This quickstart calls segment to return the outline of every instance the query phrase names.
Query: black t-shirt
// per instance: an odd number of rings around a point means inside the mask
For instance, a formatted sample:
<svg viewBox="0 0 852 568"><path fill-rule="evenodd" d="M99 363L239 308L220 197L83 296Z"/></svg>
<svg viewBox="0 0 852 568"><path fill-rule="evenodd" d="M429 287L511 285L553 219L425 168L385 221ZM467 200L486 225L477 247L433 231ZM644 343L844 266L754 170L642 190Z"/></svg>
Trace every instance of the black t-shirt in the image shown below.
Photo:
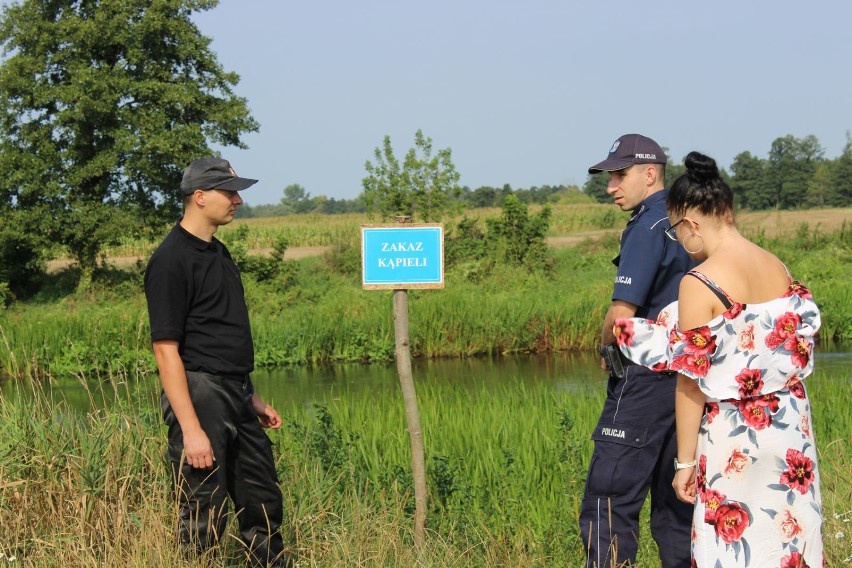
<svg viewBox="0 0 852 568"><path fill-rule="evenodd" d="M180 355L186 370L223 375L245 375L250 373L254 366L253 342L240 274L226 247L215 238L209 243L194 236L177 224L152 255L145 272L144 283L149 315L152 341L169 339L178 341Z"/></svg>

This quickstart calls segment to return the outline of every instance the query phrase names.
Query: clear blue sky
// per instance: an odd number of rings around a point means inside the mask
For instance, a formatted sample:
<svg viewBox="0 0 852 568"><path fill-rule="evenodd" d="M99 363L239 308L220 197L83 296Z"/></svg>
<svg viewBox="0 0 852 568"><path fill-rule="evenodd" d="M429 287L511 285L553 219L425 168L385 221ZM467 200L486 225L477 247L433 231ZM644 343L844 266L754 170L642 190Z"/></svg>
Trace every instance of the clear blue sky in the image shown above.
<svg viewBox="0 0 852 568"><path fill-rule="evenodd" d="M678 163L693 148L708 153L726 169L742 150L766 158L772 142L782 135L817 135L829 159L840 155L852 126L852 2L844 0L802 2L786 0L647 1L509 0L361 0L355 1L221 0L219 6L194 17L202 32L209 37L223 67L242 76L235 92L246 99L261 131L244 137L249 149L220 148L240 175L261 179L244 197L251 206L279 201L287 184L299 183L311 194L350 199L360 193L365 163L388 134L399 157L412 147L417 128L433 139L434 149L450 147L463 186L510 184L515 188L547 184L584 184L587 167L604 158L613 140L623 133L639 132L657 139Z"/></svg>

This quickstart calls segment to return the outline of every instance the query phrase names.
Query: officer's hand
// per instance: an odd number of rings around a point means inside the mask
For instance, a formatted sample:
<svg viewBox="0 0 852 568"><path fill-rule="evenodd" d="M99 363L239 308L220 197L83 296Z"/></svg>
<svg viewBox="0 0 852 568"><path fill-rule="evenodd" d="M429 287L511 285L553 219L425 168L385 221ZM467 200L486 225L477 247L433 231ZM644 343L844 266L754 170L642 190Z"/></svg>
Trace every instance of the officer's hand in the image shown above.
<svg viewBox="0 0 852 568"><path fill-rule="evenodd" d="M216 460L209 439L204 431L200 427L197 431L183 432L184 448L187 463L195 468L204 469L210 468Z"/></svg>
<svg viewBox="0 0 852 568"><path fill-rule="evenodd" d="M601 370L602 370L608 374L609 374L609 371L607 367L605 359L602 356L600 359L600 366Z"/></svg>
<svg viewBox="0 0 852 568"><path fill-rule="evenodd" d="M682 501L689 504L694 504L696 495L695 478L696 469L693 467L676 471L672 485L678 498Z"/></svg>
<svg viewBox="0 0 852 568"><path fill-rule="evenodd" d="M268 404L262 401L256 393L252 397L252 405L259 419L262 426L266 428L278 429L282 424L282 419L275 409Z"/></svg>

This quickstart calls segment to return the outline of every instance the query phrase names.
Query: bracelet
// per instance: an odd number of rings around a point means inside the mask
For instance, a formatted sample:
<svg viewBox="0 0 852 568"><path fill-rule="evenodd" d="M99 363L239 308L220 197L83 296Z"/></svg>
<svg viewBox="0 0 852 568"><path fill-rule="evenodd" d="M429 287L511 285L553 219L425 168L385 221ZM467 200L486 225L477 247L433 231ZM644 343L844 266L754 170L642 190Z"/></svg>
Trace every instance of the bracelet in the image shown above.
<svg viewBox="0 0 852 568"><path fill-rule="evenodd" d="M676 471L678 470L691 468L696 466L697 462L696 460L689 462L679 462L676 457L674 460L674 467Z"/></svg>

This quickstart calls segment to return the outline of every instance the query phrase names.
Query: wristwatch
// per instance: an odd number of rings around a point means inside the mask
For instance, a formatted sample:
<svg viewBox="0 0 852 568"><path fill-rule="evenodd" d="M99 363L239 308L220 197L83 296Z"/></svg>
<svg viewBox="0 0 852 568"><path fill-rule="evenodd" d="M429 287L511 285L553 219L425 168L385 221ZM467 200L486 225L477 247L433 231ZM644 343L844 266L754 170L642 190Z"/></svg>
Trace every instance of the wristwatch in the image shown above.
<svg viewBox="0 0 852 568"><path fill-rule="evenodd" d="M679 462L676 457L674 460L674 469L679 470L691 468L696 466L697 462L694 460L690 462Z"/></svg>

